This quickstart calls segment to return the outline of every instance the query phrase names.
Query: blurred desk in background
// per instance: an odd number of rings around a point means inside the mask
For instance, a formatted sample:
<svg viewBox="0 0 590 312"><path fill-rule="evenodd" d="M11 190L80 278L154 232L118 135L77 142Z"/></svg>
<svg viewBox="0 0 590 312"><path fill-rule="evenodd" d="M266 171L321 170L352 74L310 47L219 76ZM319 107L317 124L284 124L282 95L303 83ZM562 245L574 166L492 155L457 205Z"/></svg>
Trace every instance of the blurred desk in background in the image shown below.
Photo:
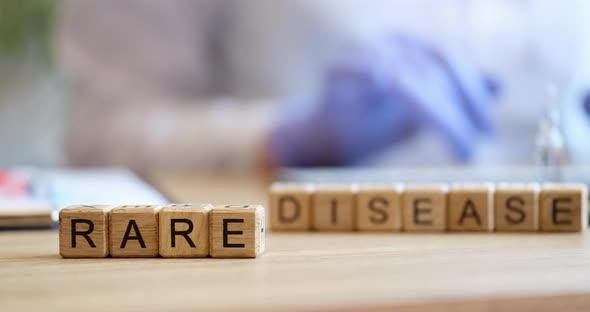
<svg viewBox="0 0 590 312"><path fill-rule="evenodd" d="M257 260L245 259L62 259L58 254L58 235L56 231L36 231L10 232L0 232L0 305L3 310L58 310L62 311L125 310L159 311L164 310L208 311L221 310L321 310L336 311L362 309L374 312L398 307L399 311L465 311L514 310L523 311L588 310L590 300L590 234L423 234L303 233L297 234L269 233L267 253ZM177 201L266 202L267 181L250 177L188 177L155 175L149 178L172 199Z"/></svg>

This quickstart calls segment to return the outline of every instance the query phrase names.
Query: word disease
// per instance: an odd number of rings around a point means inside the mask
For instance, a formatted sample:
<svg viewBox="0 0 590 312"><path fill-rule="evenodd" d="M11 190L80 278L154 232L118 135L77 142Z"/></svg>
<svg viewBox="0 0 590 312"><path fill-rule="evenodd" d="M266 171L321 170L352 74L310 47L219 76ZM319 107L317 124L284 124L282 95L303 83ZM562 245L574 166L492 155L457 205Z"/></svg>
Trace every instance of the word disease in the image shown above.
<svg viewBox="0 0 590 312"><path fill-rule="evenodd" d="M271 186L270 199L270 222L272 231L352 231L463 232L579 232L587 228L587 187L582 184L497 184L455 184L451 186L442 184L432 185L403 185L399 184L385 185L323 185L276 183Z"/></svg>
<svg viewBox="0 0 590 312"><path fill-rule="evenodd" d="M59 234L60 254L65 258L101 258L109 256L114 257L189 257L200 258L210 256L214 258L254 258L263 253L265 246L265 210L261 205L225 206L213 206L209 204L171 204L164 207L149 205L140 205L111 207L107 206L72 206L61 209L59 217Z"/></svg>

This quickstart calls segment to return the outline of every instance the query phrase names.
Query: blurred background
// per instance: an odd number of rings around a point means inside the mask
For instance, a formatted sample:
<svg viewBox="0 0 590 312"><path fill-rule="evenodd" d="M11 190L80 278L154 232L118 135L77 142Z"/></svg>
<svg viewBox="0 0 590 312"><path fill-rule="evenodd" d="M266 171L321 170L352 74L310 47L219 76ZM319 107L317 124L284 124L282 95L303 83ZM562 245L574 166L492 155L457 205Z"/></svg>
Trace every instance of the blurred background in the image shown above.
<svg viewBox="0 0 590 312"><path fill-rule="evenodd" d="M515 0L436 0L175 0L167 1L145 0L3 0L0 6L0 167L125 166L140 172L159 170L190 172L249 172L284 167L350 166L377 167L529 165L540 162L579 164L590 162L590 5L589 1Z"/></svg>

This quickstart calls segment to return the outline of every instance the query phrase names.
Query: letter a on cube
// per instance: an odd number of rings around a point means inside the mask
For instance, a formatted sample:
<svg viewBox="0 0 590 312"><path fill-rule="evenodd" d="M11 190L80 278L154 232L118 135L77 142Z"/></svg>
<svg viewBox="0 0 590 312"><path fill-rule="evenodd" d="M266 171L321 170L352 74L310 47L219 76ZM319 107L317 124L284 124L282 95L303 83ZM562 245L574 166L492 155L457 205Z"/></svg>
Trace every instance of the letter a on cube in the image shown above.
<svg viewBox="0 0 590 312"><path fill-rule="evenodd" d="M453 186L448 195L448 210L447 227L449 231L456 232L488 232L493 230L493 199L494 189L492 184L486 183L476 184L457 184Z"/></svg>
<svg viewBox="0 0 590 312"><path fill-rule="evenodd" d="M159 228L158 212L161 206L145 205L127 205L113 208L109 214L110 230L110 252L112 257L157 257L159 250Z"/></svg>

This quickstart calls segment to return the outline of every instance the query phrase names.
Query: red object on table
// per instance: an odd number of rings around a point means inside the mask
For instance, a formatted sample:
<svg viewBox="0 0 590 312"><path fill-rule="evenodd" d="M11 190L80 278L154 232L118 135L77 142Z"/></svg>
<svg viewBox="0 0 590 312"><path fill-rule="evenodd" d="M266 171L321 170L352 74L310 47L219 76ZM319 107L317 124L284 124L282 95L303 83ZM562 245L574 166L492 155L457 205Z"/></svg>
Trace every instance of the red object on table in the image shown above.
<svg viewBox="0 0 590 312"><path fill-rule="evenodd" d="M18 198L27 197L29 194L29 179L22 175L12 173L6 170L0 169L0 198Z"/></svg>

